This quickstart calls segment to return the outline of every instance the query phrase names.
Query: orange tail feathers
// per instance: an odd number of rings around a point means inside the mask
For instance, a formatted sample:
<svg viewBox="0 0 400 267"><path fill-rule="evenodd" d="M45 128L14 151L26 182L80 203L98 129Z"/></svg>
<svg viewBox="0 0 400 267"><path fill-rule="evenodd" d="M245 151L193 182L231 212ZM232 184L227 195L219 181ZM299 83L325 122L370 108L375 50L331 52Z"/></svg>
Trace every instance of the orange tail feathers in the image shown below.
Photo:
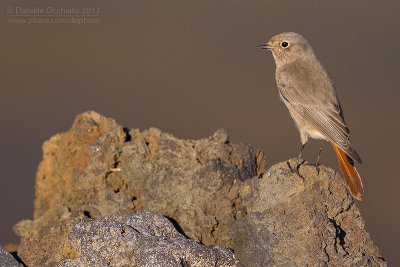
<svg viewBox="0 0 400 267"><path fill-rule="evenodd" d="M336 144L331 143L334 148L336 152L339 164L339 166L345 178L345 181L348 188L350 192L353 197L359 200L362 200L363 196L363 187L361 179L356 169L353 165L349 160L344 151L343 151L335 145Z"/></svg>

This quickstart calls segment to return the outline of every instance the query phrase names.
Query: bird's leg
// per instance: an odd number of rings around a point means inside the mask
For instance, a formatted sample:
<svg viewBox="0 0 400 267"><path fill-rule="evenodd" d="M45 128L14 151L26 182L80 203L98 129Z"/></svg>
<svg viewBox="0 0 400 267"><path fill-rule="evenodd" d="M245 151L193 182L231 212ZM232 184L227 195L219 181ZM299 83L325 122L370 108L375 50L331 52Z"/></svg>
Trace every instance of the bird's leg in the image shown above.
<svg viewBox="0 0 400 267"><path fill-rule="evenodd" d="M315 164L315 166L317 170L318 174L319 174L320 169L319 168L319 164L320 158L322 151L323 145L322 140L320 144L320 149L318 155L317 160Z"/></svg>
<svg viewBox="0 0 400 267"><path fill-rule="evenodd" d="M305 142L303 145L302 143L302 146L298 156L298 160L300 160L301 159L303 150L305 146Z"/></svg>
<svg viewBox="0 0 400 267"><path fill-rule="evenodd" d="M288 161L287 163L292 172L297 174L298 176L304 180L303 176L299 173L299 169L301 165L305 162L305 160L301 160L302 154L304 148L306 143L303 143L300 151L298 157L296 165L293 169L290 165Z"/></svg>

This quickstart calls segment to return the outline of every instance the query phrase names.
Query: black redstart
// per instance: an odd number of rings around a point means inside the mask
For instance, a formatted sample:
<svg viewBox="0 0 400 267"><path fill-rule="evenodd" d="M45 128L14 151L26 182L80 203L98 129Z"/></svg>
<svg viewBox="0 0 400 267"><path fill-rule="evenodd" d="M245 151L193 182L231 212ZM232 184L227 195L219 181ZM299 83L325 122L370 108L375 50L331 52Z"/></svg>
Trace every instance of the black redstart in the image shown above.
<svg viewBox="0 0 400 267"><path fill-rule="evenodd" d="M336 152L338 159L340 168L345 178L346 184L353 197L362 201L363 193L363 187L361 179L357 171L354 166L354 161L361 163L361 159L357 153L351 146L349 138L349 130L345 122L342 109L336 92L334 84L315 55L312 48L305 38L299 34L291 32L285 32L272 37L267 44L258 46L260 48L267 49L271 51L276 64L276 80L279 90L281 99L286 105L300 133L302 147L299 156L300 157L303 149L309 138L322 139L331 142ZM317 166L319 161L319 156L318 154Z"/></svg>

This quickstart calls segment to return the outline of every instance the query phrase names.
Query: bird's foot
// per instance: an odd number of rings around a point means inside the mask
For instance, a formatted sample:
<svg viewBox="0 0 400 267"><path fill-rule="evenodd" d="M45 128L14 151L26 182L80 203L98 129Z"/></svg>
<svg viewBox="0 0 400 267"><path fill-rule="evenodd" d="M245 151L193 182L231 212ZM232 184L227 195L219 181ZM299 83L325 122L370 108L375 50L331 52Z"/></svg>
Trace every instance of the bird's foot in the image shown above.
<svg viewBox="0 0 400 267"><path fill-rule="evenodd" d="M320 171L320 169L319 164L320 166L319 162L316 162L315 165L315 167L317 171L317 175L319 175Z"/></svg>
<svg viewBox="0 0 400 267"><path fill-rule="evenodd" d="M306 161L304 160L299 159L296 163L296 166L292 167L291 166L289 161L286 162L291 172L297 174L297 176L301 178L304 182L304 177L299 173L299 169L301 165Z"/></svg>

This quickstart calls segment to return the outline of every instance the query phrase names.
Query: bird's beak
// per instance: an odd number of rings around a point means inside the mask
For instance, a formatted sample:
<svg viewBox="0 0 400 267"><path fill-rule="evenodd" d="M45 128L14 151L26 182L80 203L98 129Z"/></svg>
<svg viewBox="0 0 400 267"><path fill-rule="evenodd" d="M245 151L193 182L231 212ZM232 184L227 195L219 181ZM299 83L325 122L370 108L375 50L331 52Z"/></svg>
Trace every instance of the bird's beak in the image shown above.
<svg viewBox="0 0 400 267"><path fill-rule="evenodd" d="M267 44L261 44L263 45L258 45L257 48L262 49L269 49L269 45Z"/></svg>
<svg viewBox="0 0 400 267"><path fill-rule="evenodd" d="M275 48L273 45L272 47L270 43L266 43L268 44L259 45L256 47L262 49L266 49L271 50Z"/></svg>

